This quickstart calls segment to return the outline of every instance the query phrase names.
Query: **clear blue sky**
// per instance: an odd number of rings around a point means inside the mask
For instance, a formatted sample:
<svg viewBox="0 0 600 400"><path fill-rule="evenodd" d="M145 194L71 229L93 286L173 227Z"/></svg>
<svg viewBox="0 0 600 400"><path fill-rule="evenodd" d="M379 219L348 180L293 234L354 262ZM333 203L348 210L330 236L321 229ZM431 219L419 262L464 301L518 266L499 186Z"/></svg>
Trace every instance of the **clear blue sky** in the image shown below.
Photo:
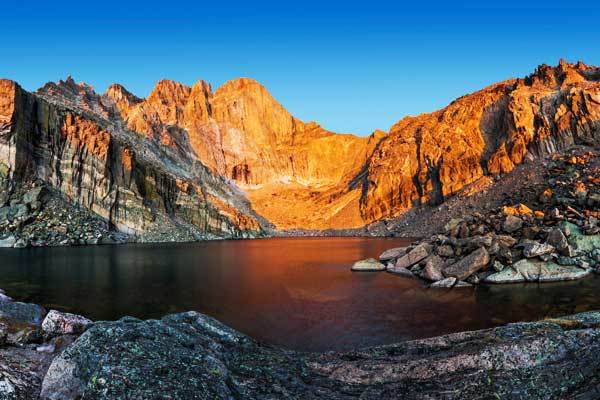
<svg viewBox="0 0 600 400"><path fill-rule="evenodd" d="M455 98L499 80L526 75L541 63L556 64L560 57L600 65L600 7L589 1L503 1L493 6L480 5L483 1L438 2L411 2L411 6L370 0L336 2L306 0L299 2L215 1L193 5L175 1L96 1L92 2L3 0L0 8L3 14L0 76L18 80L28 91L72 74L76 80L88 82L102 93L111 82L119 82L139 96L147 96L157 79L168 78L192 85L198 79L208 80L214 89L228 80L245 75L262 82L289 111L303 120L314 120L330 130L367 134L376 128L387 129L402 116L431 111L444 106Z"/></svg>

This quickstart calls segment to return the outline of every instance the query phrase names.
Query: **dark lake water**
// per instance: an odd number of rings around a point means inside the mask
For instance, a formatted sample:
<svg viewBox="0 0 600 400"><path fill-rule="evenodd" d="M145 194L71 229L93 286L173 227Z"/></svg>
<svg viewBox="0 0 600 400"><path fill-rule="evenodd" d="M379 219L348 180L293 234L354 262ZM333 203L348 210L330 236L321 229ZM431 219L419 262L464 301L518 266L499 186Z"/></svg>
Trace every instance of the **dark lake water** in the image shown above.
<svg viewBox="0 0 600 400"><path fill-rule="evenodd" d="M196 310L207 314L259 340L287 348L314 351L349 349L495 326L506 322L531 320L600 308L600 278L595 276L579 281L558 283L502 285L450 290L428 289L418 280L385 273L353 273L348 269L355 260L379 255L383 250L406 243L400 239L340 238L282 238L260 240L226 241L186 244L101 246L15 250L0 248L0 286L16 299L85 315L93 319L114 319L127 315L148 318L181 311Z"/></svg>

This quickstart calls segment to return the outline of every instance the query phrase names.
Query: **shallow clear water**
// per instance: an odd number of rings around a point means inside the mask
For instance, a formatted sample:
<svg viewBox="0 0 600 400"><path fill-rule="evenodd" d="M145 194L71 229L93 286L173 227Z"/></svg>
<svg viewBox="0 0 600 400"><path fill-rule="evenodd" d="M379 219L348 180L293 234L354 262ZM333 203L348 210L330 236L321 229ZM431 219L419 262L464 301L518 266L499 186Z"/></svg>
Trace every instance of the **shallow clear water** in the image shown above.
<svg viewBox="0 0 600 400"><path fill-rule="evenodd" d="M401 239L343 238L279 238L262 240L226 241L187 244L100 246L14 250L0 248L0 286L14 298L85 315L95 319L115 319L125 315L149 318L180 311L195 310L208 314L237 329L262 341L287 348L316 351L347 349L384 344L454 332L489 327L512 321L529 320L600 308L600 278L595 276L576 282L507 285L448 290L428 289L418 280L385 273L353 273L348 269L355 260L368 257L377 257L383 250L406 243Z"/></svg>

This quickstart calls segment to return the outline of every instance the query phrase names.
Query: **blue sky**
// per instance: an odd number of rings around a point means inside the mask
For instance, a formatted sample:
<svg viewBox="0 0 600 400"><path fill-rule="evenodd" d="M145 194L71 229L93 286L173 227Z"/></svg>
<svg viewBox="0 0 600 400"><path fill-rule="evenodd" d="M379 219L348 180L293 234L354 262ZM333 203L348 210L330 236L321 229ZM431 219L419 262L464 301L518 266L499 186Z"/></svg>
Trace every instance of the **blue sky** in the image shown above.
<svg viewBox="0 0 600 400"><path fill-rule="evenodd" d="M497 81L528 74L540 63L556 64L560 58L600 65L600 7L591 2L552 2L503 1L498 5L483 5L475 1L442 2L422 1L409 7L395 3L372 0L335 2L319 1L288 2L230 1L190 4L174 1L118 1L85 2L65 1L44 2L3 0L1 7L3 17L0 76L16 80L29 90L34 90L48 81L61 79L69 74L103 92L110 83L119 82L139 96L147 96L158 79L166 78L192 84L200 78L210 82L214 90L225 81L242 76L258 79L294 115L304 120L314 120L330 130L364 135L377 128L386 130L401 117L436 110L462 95Z"/></svg>

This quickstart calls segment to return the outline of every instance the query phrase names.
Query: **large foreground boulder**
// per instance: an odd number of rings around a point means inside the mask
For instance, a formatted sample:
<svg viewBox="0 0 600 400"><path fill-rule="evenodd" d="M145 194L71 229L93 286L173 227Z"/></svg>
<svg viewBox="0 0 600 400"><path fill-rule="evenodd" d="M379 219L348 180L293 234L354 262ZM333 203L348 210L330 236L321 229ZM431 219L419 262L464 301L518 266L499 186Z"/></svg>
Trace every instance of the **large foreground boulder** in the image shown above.
<svg viewBox="0 0 600 400"><path fill-rule="evenodd" d="M522 399L597 398L600 372L600 313L593 312L533 323L516 323L492 329L460 333L343 353L308 354L282 350L260 344L210 318L192 311L147 322L127 317L117 322L98 322L53 361L43 382L41 397L45 399L144 399L159 398L182 399L357 399L484 399L501 398Z"/></svg>

